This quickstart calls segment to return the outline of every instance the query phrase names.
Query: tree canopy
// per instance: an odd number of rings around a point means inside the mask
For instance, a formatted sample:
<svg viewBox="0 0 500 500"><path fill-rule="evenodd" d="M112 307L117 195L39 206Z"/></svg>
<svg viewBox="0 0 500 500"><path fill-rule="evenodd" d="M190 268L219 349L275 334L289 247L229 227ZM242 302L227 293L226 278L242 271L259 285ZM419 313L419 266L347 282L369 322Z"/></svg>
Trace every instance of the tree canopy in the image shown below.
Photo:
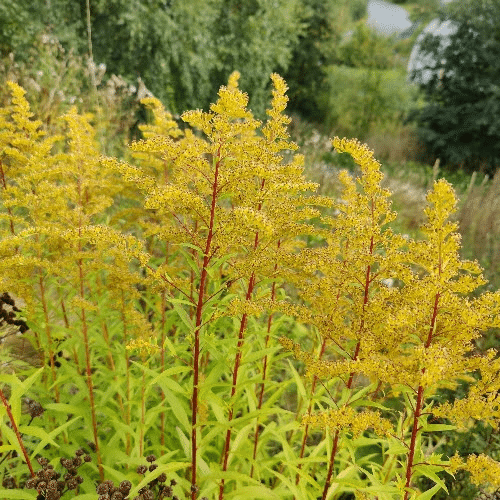
<svg viewBox="0 0 500 500"><path fill-rule="evenodd" d="M219 87L235 69L242 74L241 87L252 91L251 106L255 113L262 115L267 101L270 73L279 72L285 76L291 89L290 97L300 105L316 91L324 79L323 66L329 62L342 33L365 12L367 0L223 0L90 0L90 25L92 33L93 58L96 64L106 63L107 75L118 74L132 82L140 76L148 88L174 112L195 108L206 108ZM19 58L33 42L37 34L50 32L65 46L83 54L88 52L87 0L7 0L0 8L0 24L6 27L0 35L0 51L5 55L12 51Z"/></svg>
<svg viewBox="0 0 500 500"><path fill-rule="evenodd" d="M456 29L449 39L449 43L444 44L438 35L427 34L421 45L421 52L430 58L428 63L412 75L418 79L425 94L426 105L410 114L410 119L416 120L420 136L431 156L441 159L442 163L450 166L487 172L495 170L500 162L500 0L465 0L451 3L441 14L441 21L450 20ZM431 78L420 78L426 70Z"/></svg>

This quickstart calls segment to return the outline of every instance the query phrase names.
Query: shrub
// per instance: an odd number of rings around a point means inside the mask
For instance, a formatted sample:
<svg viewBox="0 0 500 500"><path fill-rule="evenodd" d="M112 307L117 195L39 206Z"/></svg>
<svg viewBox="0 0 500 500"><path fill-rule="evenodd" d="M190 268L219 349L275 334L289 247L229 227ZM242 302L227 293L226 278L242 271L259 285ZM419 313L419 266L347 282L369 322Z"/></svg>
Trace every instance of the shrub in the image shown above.
<svg viewBox="0 0 500 500"><path fill-rule="evenodd" d="M497 428L500 359L494 349L479 353L475 347L482 331L498 325L499 293L468 294L484 283L478 263L459 259L456 226L448 220L455 208L455 194L447 181L437 181L428 195L423 239L416 242L389 229L395 218L388 191L380 187L382 175L372 152L355 140L333 139L336 150L349 153L361 170L357 178L345 171L338 177L344 189L338 199L309 194L318 187L303 177L303 159L287 135L285 80L273 73L273 98L264 124L247 110L248 98L238 87L238 73L233 73L209 111L188 111L181 116L187 127L182 131L156 98L143 100L155 119L142 128L144 139L132 144L129 163L100 155L89 118L72 109L63 116L63 135L45 134L18 85L10 82L11 100L0 114L0 192L0 287L25 300L24 334L38 350L44 363L0 375L3 498L24 485L49 498L69 494L76 498L154 498L187 496L193 498L324 498L352 494L362 498L426 500L445 487L444 475L467 470L474 485L499 486L499 464L486 455L460 456L432 442L433 435L467 428L472 419ZM471 387L452 403L437 401L438 388L456 389L465 380ZM17 320L13 311L0 317L12 327ZM36 499L28 489L12 497ZM299 358L292 361L278 341ZM301 376L305 364L310 377L305 384ZM10 293L1 299L12 306Z"/></svg>
<svg viewBox="0 0 500 500"><path fill-rule="evenodd" d="M372 68L353 68L345 66L330 66L327 70L329 91L319 95L320 106L328 110L325 125L328 129L348 136L356 134L364 138L375 131L379 133L384 129L392 129L394 122L399 122L412 105L416 96L414 90L408 86L403 72L399 70L380 70Z"/></svg>
<svg viewBox="0 0 500 500"><path fill-rule="evenodd" d="M452 169L462 168L471 172L475 170L492 173L500 162L498 113L499 103L498 85L500 52L499 30L500 22L500 6L498 2L489 0L473 0L464 2L454 2L442 13L441 20L450 21L455 28L449 39L449 43L443 43L440 36L427 34L421 45L421 51L429 62L414 75L425 93L426 105L414 111L410 118L416 121L421 139L425 143L432 158L440 158L443 165L449 165ZM431 78L422 78L428 72Z"/></svg>

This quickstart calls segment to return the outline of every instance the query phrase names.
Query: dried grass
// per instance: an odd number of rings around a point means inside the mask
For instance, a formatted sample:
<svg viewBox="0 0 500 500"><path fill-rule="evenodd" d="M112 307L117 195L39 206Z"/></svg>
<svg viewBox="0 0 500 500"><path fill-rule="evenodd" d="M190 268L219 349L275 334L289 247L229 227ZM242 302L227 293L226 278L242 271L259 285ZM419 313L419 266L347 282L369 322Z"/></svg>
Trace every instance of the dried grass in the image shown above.
<svg viewBox="0 0 500 500"><path fill-rule="evenodd" d="M485 268L486 277L495 285L500 285L500 171L498 171L490 181L486 175L478 185L477 180L477 172L473 173L468 187L463 199L463 203L459 212L458 222L463 239L464 251L468 253L465 257L478 259Z"/></svg>

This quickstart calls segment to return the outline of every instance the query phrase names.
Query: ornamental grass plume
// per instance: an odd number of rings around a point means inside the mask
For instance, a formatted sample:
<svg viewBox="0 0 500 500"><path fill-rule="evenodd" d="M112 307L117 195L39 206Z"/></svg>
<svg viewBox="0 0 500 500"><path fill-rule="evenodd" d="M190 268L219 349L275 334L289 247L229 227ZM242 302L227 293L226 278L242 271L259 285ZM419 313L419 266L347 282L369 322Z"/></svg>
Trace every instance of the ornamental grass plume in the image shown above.
<svg viewBox="0 0 500 500"><path fill-rule="evenodd" d="M63 118L67 128L64 136L45 136L40 122L34 121L22 89L14 83L9 83L12 94L12 103L5 117L8 133L3 135L2 154L2 175L3 181L2 202L6 210L2 215L0 250L0 286L22 297L26 302L25 314L31 316L41 310L43 326L33 325L37 350L45 354L50 381L45 370L43 377L46 392L54 391L55 401L60 402L60 390L55 361L56 345L66 339L72 343L76 372L83 365L86 376L89 419L97 454L98 470L102 477L102 459L99 447L97 413L94 397L94 386L89 331L91 322L95 326L97 306L95 282L96 276L106 271L109 284L121 281L122 287L131 281L128 261L141 254L142 245L131 237L127 238L100 224L104 221L106 212L113 203L113 196L122 189L115 174L100 167L99 156L89 115L79 115L74 107ZM139 324L142 329L147 322L143 321ZM82 337L77 340L78 331Z"/></svg>
<svg viewBox="0 0 500 500"><path fill-rule="evenodd" d="M470 418L479 418L497 429L499 413L499 359L495 349L480 355L474 351L474 342L486 329L499 326L500 294L484 293L469 299L469 294L485 283L478 263L459 259L460 237L456 232L457 225L449 220L456 208L456 200L452 187L444 180L437 181L427 197L426 222L422 228L425 240L415 242L394 234L386 225L394 219L388 200L388 193L380 188L381 173L371 151L356 141L334 139L333 144L339 152L349 152L361 168L362 175L355 180L346 172L339 174L344 187L335 217L323 219L332 228L325 247L305 251L298 261L310 276L301 292L309 309L296 311L297 318L315 325L327 344L328 360L314 358L288 339L282 339L282 344L307 364L307 372L328 384L333 406L330 410L317 400L315 406L324 407L321 413L309 412L303 417L303 423L330 429L334 434L330 464L325 478L324 499L331 485L335 489L334 463L339 441L351 440L354 448L360 434L370 428L380 441L385 458L384 462L358 481L365 486L356 487L361 492L379 493L378 498L427 498L446 486L437 472L447 470L451 473L461 468L470 472L472 483L499 487L500 464L489 458L463 461L460 457L444 458L437 454L425 455L422 446L424 438L429 433L456 428L464 430ZM440 388L454 388L462 380L474 381L466 398L438 406L434 397ZM422 475L430 478L436 485L425 493L418 494L417 482ZM388 402L397 397L405 406L399 417L392 415ZM359 388L352 385L355 374L364 376L369 383ZM450 419L452 425L433 424L431 416ZM478 382L470 376L479 373Z"/></svg>
<svg viewBox="0 0 500 500"><path fill-rule="evenodd" d="M108 159L102 161L122 173L126 179L143 188L144 196L143 228L150 241L148 248L158 259L157 264L148 268L152 286L163 296L162 304L170 304L184 316L192 349L193 387L191 405L191 477L193 500L198 492L198 467L207 468L203 462L199 465L200 420L206 412L202 371L216 351L207 349L218 337L210 325L229 317L239 317L235 338L224 339L224 343L233 342L235 348L224 436L221 452L221 473L218 498L223 498L230 457L232 433L241 425L233 419L238 410L236 392L239 382L239 372L245 353L251 353L244 346L249 317L264 315L268 299L274 297L275 284L270 286L268 280L283 281L287 270L280 262L302 245L296 236L313 231L307 221L320 214L313 205L328 205L331 201L318 197L307 197L306 193L318 187L303 178L303 156L289 154L298 148L290 139L286 127L290 119L283 114L287 101L285 80L273 74L273 98L266 123L256 120L247 108L248 96L238 88L239 73L235 72L229 78L228 85L220 88L218 101L206 112L199 110L184 113L181 119L199 132L186 128L183 132L155 99L149 98L144 101L154 114L154 124L143 128L145 139L131 145L132 154L138 161L138 167ZM261 337L257 345L267 342Z"/></svg>
<svg viewBox="0 0 500 500"><path fill-rule="evenodd" d="M61 137L46 136L33 118L21 89L12 83L12 103L0 113L0 196L0 285L27 301L26 323L43 353L44 366L1 375L10 392L2 391L0 433L9 455L1 461L11 484L22 484L40 450L56 461L56 447L87 446L97 457L82 470L78 491L95 496L95 481L100 481L99 496L222 498L339 498L346 493L379 500L427 500L446 486L444 475L466 471L474 483L491 489L498 485L499 465L489 456L440 453L452 430L463 431L476 418L496 430L498 426L499 357L495 349L480 354L475 343L485 329L498 327L499 293L479 293L484 280L477 263L459 258L460 240L452 219L456 199L450 184L439 180L429 194L421 242L395 234L389 192L381 187L382 173L372 151L355 140L333 139L336 150L350 154L361 168L358 176L341 172L342 194L335 199L313 195L317 186L303 178L303 158L287 134L286 83L272 74L273 96L265 123L255 119L248 107L248 96L238 88L238 73L233 73L210 109L184 112L182 128L154 97L145 99L154 123L142 127L144 139L130 145L130 164L99 155L91 117L71 110L62 118L66 126ZM299 375L302 368L273 342L285 333L281 343L299 359L312 379L308 395ZM45 411L33 422L21 411L22 399L39 401ZM441 390L467 386L465 397L446 402ZM59 347L71 359L56 369L54 356ZM145 454L154 465L141 466ZM433 444L433 436L444 431L442 439ZM121 486L103 478L108 472Z"/></svg>

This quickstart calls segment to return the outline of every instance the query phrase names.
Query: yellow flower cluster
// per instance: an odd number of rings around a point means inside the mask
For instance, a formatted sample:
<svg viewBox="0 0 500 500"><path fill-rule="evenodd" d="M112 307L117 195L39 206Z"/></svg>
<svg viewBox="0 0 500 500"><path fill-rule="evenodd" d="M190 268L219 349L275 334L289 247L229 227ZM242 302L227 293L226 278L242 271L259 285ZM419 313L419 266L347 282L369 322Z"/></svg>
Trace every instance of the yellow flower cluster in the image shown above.
<svg viewBox="0 0 500 500"><path fill-rule="evenodd" d="M140 352L141 357L146 358L156 353L160 350L159 346L154 343L156 340L151 337L148 339L140 338L136 338L129 341L126 346L126 350L136 350Z"/></svg>
<svg viewBox="0 0 500 500"><path fill-rule="evenodd" d="M363 405L355 402L371 387L379 387L381 396L403 397L409 416L400 422L399 434L406 447L398 452L410 455L400 483L403 490L409 491L412 475L418 473L419 448L428 414L450 419L462 429L468 427L471 418L482 419L497 429L500 419L500 400L497 396L499 365L497 351L471 356L475 339L488 328L499 326L500 294L486 293L471 300L466 296L485 283L478 263L461 259L457 225L449 220L456 209L456 198L452 186L444 180L437 181L427 197L426 222L422 228L425 239L417 241L397 235L388 226L397 216L391 210L390 193L381 187L382 176L380 165L369 148L358 141L335 138L331 142L339 153L350 153L362 172L358 177L343 171L339 176L343 189L333 215L322 216L324 244L303 251L294 261L299 270L295 284L309 311L291 310L300 321L313 325L326 342L328 359L320 359L302 350L299 344L280 339L281 344L306 364L306 373L322 380L340 394L339 408L304 417L303 423L329 428L339 432L347 430L357 435L370 426L381 435L390 435L391 425L376 413L359 411ZM462 379L475 381L467 398L440 406L429 400L439 388L454 388ZM374 384L360 389L353 382L358 374ZM491 471L497 467L495 461L480 462ZM470 375L479 371L482 379L477 383ZM405 436L404 425L413 431Z"/></svg>
<svg viewBox="0 0 500 500"><path fill-rule="evenodd" d="M393 426L390 421L386 420L377 412L366 410L362 411L358 411L350 406L344 406L338 409L333 409L316 414L302 416L302 423L316 427L328 428L334 431L344 432L352 434L354 438L359 437L362 433L368 429L372 429L378 436L390 436L394 431Z"/></svg>
<svg viewBox="0 0 500 500"><path fill-rule="evenodd" d="M497 490L500 486L500 463L488 456L483 454L475 455L468 455L466 462L460 468L469 472L470 472L470 479L473 484L478 485L486 485L491 490Z"/></svg>

